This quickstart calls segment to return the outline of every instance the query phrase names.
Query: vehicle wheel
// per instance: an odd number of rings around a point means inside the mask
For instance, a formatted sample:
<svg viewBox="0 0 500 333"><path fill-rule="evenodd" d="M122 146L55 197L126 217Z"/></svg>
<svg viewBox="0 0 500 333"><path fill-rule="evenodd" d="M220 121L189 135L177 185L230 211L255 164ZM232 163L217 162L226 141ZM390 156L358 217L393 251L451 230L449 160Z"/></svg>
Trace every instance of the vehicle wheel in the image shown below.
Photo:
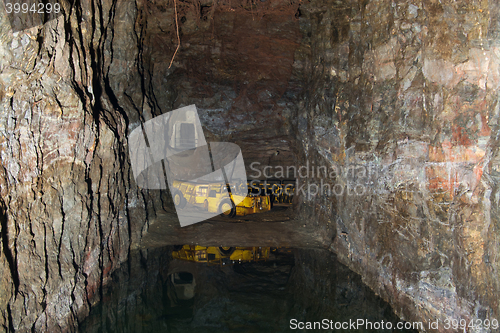
<svg viewBox="0 0 500 333"><path fill-rule="evenodd" d="M229 199L225 199L220 205L219 208L219 213L223 215L224 216L233 217L236 215L236 211L234 206L232 203Z"/></svg>
<svg viewBox="0 0 500 333"><path fill-rule="evenodd" d="M173 201L174 199L174 204L176 207L181 209L185 207L186 203L186 200L182 194L178 191L174 194Z"/></svg>
<svg viewBox="0 0 500 333"><path fill-rule="evenodd" d="M207 211L208 211L209 205L208 201L206 199L204 202L204 210Z"/></svg>
<svg viewBox="0 0 500 333"><path fill-rule="evenodd" d="M174 251L180 251L183 247L183 245L174 245L173 248Z"/></svg>
<svg viewBox="0 0 500 333"><path fill-rule="evenodd" d="M231 255L235 250L235 248L233 247L219 247L219 250L221 254L226 255Z"/></svg>

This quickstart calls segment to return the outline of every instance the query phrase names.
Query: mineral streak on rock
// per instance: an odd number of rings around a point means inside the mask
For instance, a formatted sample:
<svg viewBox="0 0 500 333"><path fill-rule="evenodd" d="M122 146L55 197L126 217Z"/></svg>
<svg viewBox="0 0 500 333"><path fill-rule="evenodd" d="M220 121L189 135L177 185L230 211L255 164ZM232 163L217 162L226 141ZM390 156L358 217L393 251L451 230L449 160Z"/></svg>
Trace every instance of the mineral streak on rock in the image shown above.
<svg viewBox="0 0 500 333"><path fill-rule="evenodd" d="M131 241L139 238L147 215L154 214L155 206L162 204L157 193L156 200L145 191L138 191L131 181L126 145L128 117L110 86L109 66L112 35L117 32L112 25L116 2L85 2L72 7L64 6L64 14L44 24L19 31L12 30L5 12L0 10L0 120L0 148L1 164L0 173L2 252L0 256L0 331L67 331L86 316L90 305L99 301L101 286L105 284L111 272L126 259ZM133 25L135 14L126 9L130 15L128 24ZM125 79L126 85L138 85L132 80Z"/></svg>
<svg viewBox="0 0 500 333"><path fill-rule="evenodd" d="M338 196L329 201L319 196L309 202L305 196L301 202L304 219L313 209L325 231L331 220L336 221L337 235L332 234L332 248L348 266L362 274L366 283L391 302L400 316L408 320L495 318L499 316L498 205L498 103L498 9L496 4L461 1L390 2L381 0L352 6L349 15L350 28L347 40L330 45L330 27L341 24L333 4L320 7L311 4L300 8L312 20L317 17L322 23L308 27L307 33L313 37L309 69L312 77L328 73L330 79L308 89L308 107L298 109L300 139L305 150L301 159L329 165L375 165L380 174L374 184L366 182L366 194L359 196ZM354 181L340 174L338 181L349 184Z"/></svg>

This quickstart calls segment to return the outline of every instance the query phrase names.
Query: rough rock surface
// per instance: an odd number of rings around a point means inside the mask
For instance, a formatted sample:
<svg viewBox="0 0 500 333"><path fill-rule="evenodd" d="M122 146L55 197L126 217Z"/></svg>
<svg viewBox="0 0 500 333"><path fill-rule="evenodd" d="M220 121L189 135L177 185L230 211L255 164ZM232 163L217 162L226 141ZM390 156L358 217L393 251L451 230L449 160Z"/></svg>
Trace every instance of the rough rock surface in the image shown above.
<svg viewBox="0 0 500 333"><path fill-rule="evenodd" d="M65 14L42 25L15 32L10 29L9 21L4 10L0 10L0 175L2 251L0 259L0 331L65 331L74 326L88 314L89 306L100 300L101 286L106 283L110 274L127 257L130 241L140 237L145 220L161 203L157 194L150 198L147 191L138 191L131 180L126 143L128 117L110 86L113 60L110 45L113 38L115 15L124 15L113 2L85 1L63 9ZM121 84L138 86L134 79L124 78ZM134 15L127 19L133 31Z"/></svg>
<svg viewBox="0 0 500 333"><path fill-rule="evenodd" d="M500 315L499 254L499 198L498 87L499 83L498 8L494 2L456 1L411 1L395 2L380 0L337 5L335 1L301 6L301 13L309 19L302 29L303 35L311 35L311 49L305 67L311 83L297 114L297 129L304 149L300 159L301 164L324 165L338 172L325 180L340 185L331 194L326 186L315 196L302 195L299 211L305 219L313 213L315 218L305 220L323 229L334 228L331 248L345 264L361 274L366 283L391 303L398 314L407 320L464 319L497 319ZM321 184L321 178L310 177L301 181L307 184Z"/></svg>
<svg viewBox="0 0 500 333"><path fill-rule="evenodd" d="M369 286L389 301L399 315L407 320L499 318L499 211L498 90L500 60L498 6L494 1L399 1L241 1L177 1L181 47L169 69L177 43L173 1L91 0L63 4L63 15L42 25L14 32L4 11L0 11L0 191L2 250L0 257L0 327L6 331L63 331L75 325L101 297L102 287L113 270L128 257L129 246L148 230L148 219L171 201L169 194L137 190L128 165L127 134L143 121L183 105L197 104L208 141L231 141L241 145L247 164L256 161L269 166L336 166L338 172L322 181L346 189L340 196L322 189L318 195L300 194L296 201L296 212L304 224L318 229L344 263L361 274ZM301 184L322 183L317 176L308 175Z"/></svg>

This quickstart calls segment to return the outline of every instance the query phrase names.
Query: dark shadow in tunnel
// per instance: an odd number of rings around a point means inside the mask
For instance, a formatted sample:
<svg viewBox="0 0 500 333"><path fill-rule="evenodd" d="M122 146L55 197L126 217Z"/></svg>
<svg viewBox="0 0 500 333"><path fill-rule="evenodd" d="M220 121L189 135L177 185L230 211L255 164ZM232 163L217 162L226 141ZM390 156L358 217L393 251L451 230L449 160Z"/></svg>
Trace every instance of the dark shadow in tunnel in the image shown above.
<svg viewBox="0 0 500 333"><path fill-rule="evenodd" d="M0 197L0 213L1 233L3 252L9 265L12 280L14 284L15 290L15 295L18 292L20 283L18 271L17 262L9 246L9 237L8 222L8 218L6 214L6 209L4 201Z"/></svg>
<svg viewBox="0 0 500 333"><path fill-rule="evenodd" d="M4 202L2 198L0 198L0 222L1 228L0 233L2 246L2 250L6 258L15 290L14 291L14 295L17 295L19 289L20 281L18 270L17 262L13 253L9 246L9 241L8 218L6 212L6 207ZM15 332L10 306L11 305L7 305L7 312L8 316L7 320L9 324L9 332Z"/></svg>

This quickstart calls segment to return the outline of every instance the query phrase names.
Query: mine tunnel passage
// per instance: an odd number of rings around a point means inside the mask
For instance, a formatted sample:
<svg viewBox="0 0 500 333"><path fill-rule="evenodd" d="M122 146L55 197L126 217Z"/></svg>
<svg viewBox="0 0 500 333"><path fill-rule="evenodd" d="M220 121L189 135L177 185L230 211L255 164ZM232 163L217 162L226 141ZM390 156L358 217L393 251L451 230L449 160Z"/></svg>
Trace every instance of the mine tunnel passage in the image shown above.
<svg viewBox="0 0 500 333"><path fill-rule="evenodd" d="M147 221L147 231L134 246L145 249L169 246L186 246L183 256L191 258L198 251L218 260L221 249L236 249L240 247L312 249L318 250L294 250L296 268L304 251L331 250L397 309L399 317L425 323L427 329L437 321L469 319L495 319L499 309L493 292L478 287L485 296L472 300L466 286L481 285L483 269L493 276L497 266L487 264L498 248L494 246L474 256L463 252L464 247L475 248L481 241L474 232L455 235L450 221L461 221L462 203L476 204L463 193L472 193L484 170L480 165L491 130L487 124L495 102L480 77L495 86L496 78L476 65L489 61L495 51L481 54L474 37L467 43L455 44L467 36L478 36L475 30L462 23L474 16L477 23L493 39L498 28L485 9L473 8L463 0L460 4L416 4L404 2L370 1L285 2L268 0L233 6L222 1L198 7L186 3L178 8L180 34L176 32L171 5L150 11L144 40L143 56L148 111L152 116L195 103L207 140L233 142L241 148L249 180L284 185L287 180L295 184L292 195L272 197L272 210L245 215L227 210L234 217L221 216L182 229L176 225L173 206L165 194L161 203L165 209ZM483 243L494 244L498 233L482 230L482 215L487 206L474 208L474 227L493 237ZM468 299L481 310L464 309L456 299ZM173 52L180 38L182 47L169 68ZM494 180L485 185L484 191L496 188ZM291 167L295 168L295 175L282 174ZM429 317L430 308L443 311ZM238 265L228 271L241 273ZM456 238L472 240L464 243Z"/></svg>
<svg viewBox="0 0 500 333"><path fill-rule="evenodd" d="M289 331L292 318L301 323L343 318L424 324L420 331L454 331L444 325L466 322L470 330L495 331L500 317L499 296L499 169L498 118L500 7L495 1L291 0L92 0L84 1L60 0L57 13L36 15L18 8L0 15L0 174L2 251L0 255L0 331L69 331L78 324L83 331L243 331L247 325L260 332ZM199 125L184 120L171 135L178 150L195 142L218 143L239 147L247 177L234 182L191 182L191 177L175 179L168 187L146 188L135 178L131 134L141 129L141 144L151 150L163 146L149 139L148 122L193 104L202 134L193 134ZM215 216L181 228L179 211L192 207L195 213L210 212ZM160 177L169 171L163 163Z"/></svg>
<svg viewBox="0 0 500 333"><path fill-rule="evenodd" d="M208 12L210 17L194 25L189 7L180 7L182 47L174 60L173 70L166 67L175 46L174 30L170 28L171 35L166 35L165 21L158 19L148 26L150 35L145 39L149 72L149 89L154 95L154 103L150 103L152 116L183 106L195 103L207 141L227 141L237 143L244 158L248 180L231 188L233 196L242 186L252 202L237 204L236 209L196 224L180 227L176 217L176 209L196 208L209 211L226 189L210 184L182 182L176 183L174 191L162 193L162 209L148 219L145 231L133 248L158 254L165 262L159 265L153 254L143 258L146 272L151 268L158 278L151 286L130 291L137 295L164 295L160 298L147 296L148 301L127 315L113 316L122 284L113 284L107 291L111 300L100 305L84 324L96 331L108 327L104 319L113 317L114 325L138 325L142 327L180 327L186 330L214 326L214 332L235 325L259 327L262 332L289 331L291 314L312 307L300 321L319 320L321 313L328 318L335 313L344 313L350 318L398 322L397 318L386 304L360 283L359 277L342 265L328 252L337 231L332 225L318 228L318 222L300 212L301 192L305 188L303 182L312 183L334 185L337 175L329 168L326 176L319 165L301 165L301 142L297 141L298 108L310 92L305 82L309 54L307 38L310 21L304 22L299 4L270 1L259 5L255 12L250 8L223 8ZM343 17L334 37L338 41L348 38ZM299 289L306 288L310 279L317 280L308 291L292 296ZM126 281L134 281L136 277L123 272L116 272ZM132 265L143 255L136 253L128 262ZM221 306L225 309L230 305L234 313L219 312ZM156 16L173 14L169 11L152 14ZM335 15L342 16L342 10L336 8ZM280 318L277 326L273 318ZM316 296L303 298L308 293ZM271 305L272 311L262 304Z"/></svg>

